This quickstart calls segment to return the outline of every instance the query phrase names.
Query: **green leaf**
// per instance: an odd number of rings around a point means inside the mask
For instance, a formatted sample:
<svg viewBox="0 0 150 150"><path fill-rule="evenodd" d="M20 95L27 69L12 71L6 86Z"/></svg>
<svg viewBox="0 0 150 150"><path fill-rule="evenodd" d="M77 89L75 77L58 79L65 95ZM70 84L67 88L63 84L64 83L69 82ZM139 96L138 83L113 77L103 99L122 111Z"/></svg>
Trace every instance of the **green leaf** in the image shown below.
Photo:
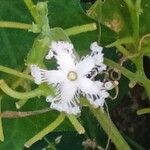
<svg viewBox="0 0 150 150"><path fill-rule="evenodd" d="M58 112L54 111L50 111L50 112L35 116L22 118L10 119L3 119L3 124L5 140L4 142L0 144L0 149L5 150L6 150L11 147L12 150L19 150L23 149L24 145L25 142L41 130L52 122L58 116ZM44 99L31 100L19 111L24 111L39 110L48 107L48 106L45 101L45 97ZM15 108L15 105L12 99L11 99L7 97L2 101L2 111L8 110L12 110L17 111ZM69 131L72 127L71 124L67 121L56 130L54 131L64 131L66 126L67 127Z"/></svg>
<svg viewBox="0 0 150 150"><path fill-rule="evenodd" d="M87 12L87 15L99 22L108 27L119 34L121 36L127 36L131 35L132 31L131 21L129 11L128 13L128 9L125 4L122 0L107 0L103 1L101 0L97 0L91 7Z"/></svg>

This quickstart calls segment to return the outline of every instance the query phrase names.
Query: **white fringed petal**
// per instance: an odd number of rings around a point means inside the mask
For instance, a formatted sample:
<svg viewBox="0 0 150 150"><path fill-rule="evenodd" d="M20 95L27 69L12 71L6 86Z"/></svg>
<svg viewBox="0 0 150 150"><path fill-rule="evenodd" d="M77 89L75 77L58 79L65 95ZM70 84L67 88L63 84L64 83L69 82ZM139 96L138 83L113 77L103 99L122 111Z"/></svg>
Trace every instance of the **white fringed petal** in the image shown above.
<svg viewBox="0 0 150 150"><path fill-rule="evenodd" d="M94 68L95 64L93 58L89 57L91 56L87 56L77 64L76 67L77 73L78 71L81 76L85 76L87 74Z"/></svg>
<svg viewBox="0 0 150 150"><path fill-rule="evenodd" d="M76 85L75 85L70 82L65 82L64 84L60 85L60 97L58 97L55 99L56 100L52 102L50 107L57 110L67 112L65 113L72 114L76 115L76 114L80 113L80 110L78 104L77 106L77 102L75 98L75 95L77 91L77 89Z"/></svg>
<svg viewBox="0 0 150 150"><path fill-rule="evenodd" d="M33 77L36 84L41 84L42 80L40 69L37 65L32 65L30 66L31 74Z"/></svg>
<svg viewBox="0 0 150 150"><path fill-rule="evenodd" d="M57 68L67 71L74 70L75 68L75 62L71 55L69 53L64 52L60 53L60 54L55 56L55 57L57 61L57 63L59 67Z"/></svg>
<svg viewBox="0 0 150 150"><path fill-rule="evenodd" d="M51 59L54 55L51 49L50 49L48 53L45 57L47 60Z"/></svg>
<svg viewBox="0 0 150 150"><path fill-rule="evenodd" d="M68 102L58 101L60 102L52 102L50 106L50 108L55 109L61 112L66 112L68 114L72 114L76 115L80 113L81 111L78 105L72 106L72 104Z"/></svg>
<svg viewBox="0 0 150 150"><path fill-rule="evenodd" d="M99 46L97 42L93 42L92 44L91 42L90 49L93 51L98 51L102 52L103 48L104 47Z"/></svg>
<svg viewBox="0 0 150 150"><path fill-rule="evenodd" d="M65 73L63 71L59 70L52 70L48 71L43 69L41 69L36 65L31 65L31 74L34 78L36 84L41 84L43 82L48 82L48 84L55 84L65 82L66 78Z"/></svg>
<svg viewBox="0 0 150 150"><path fill-rule="evenodd" d="M78 84L78 88L84 93L93 94L97 94L102 86L101 82L100 81L98 86L98 83L91 80L85 77L84 77L82 78L78 81L79 83Z"/></svg>
<svg viewBox="0 0 150 150"><path fill-rule="evenodd" d="M48 84L52 84L55 83L53 84L61 83L65 82L66 78L66 74L61 70L51 70L47 71L43 70L42 70L41 74L42 72L42 76L43 78L42 79L46 82L48 82Z"/></svg>
<svg viewBox="0 0 150 150"><path fill-rule="evenodd" d="M82 78L82 80L80 82L79 87L80 89L87 98L89 100L90 104L94 105L95 108L96 106L96 108L100 106L103 106L105 99L106 98L109 96L109 93L105 90L104 83L103 83L99 81L91 81L90 79L86 78Z"/></svg>
<svg viewBox="0 0 150 150"><path fill-rule="evenodd" d="M104 49L100 46L99 46L97 42L93 42L90 47L91 51L92 49L91 56L94 60L96 65L101 65L99 64L103 63L104 58L103 55L102 50Z"/></svg>
<svg viewBox="0 0 150 150"><path fill-rule="evenodd" d="M57 41L52 41L50 48L58 55L62 52L66 52L70 54L74 53L73 52L73 48L74 50L73 44L66 41L59 41L55 42Z"/></svg>
<svg viewBox="0 0 150 150"><path fill-rule="evenodd" d="M97 92L97 95L92 94L94 95L90 94L86 94L87 99L90 103L91 104L96 108L100 106L102 107L104 104L106 98L109 97L109 93L108 92L104 90L100 90L98 94Z"/></svg>
<svg viewBox="0 0 150 150"><path fill-rule="evenodd" d="M72 84L74 83L67 81L69 82L66 82L60 86L60 92L62 101L69 101L67 102L72 101L74 100L74 98L75 94L77 90L77 88L76 84Z"/></svg>

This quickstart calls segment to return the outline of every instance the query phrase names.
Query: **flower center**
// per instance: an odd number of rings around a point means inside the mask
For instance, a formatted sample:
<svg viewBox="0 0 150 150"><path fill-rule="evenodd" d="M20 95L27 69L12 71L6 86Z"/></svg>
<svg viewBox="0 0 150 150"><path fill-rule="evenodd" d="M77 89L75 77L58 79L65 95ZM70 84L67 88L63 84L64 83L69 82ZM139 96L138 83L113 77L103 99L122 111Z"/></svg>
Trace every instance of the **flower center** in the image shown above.
<svg viewBox="0 0 150 150"><path fill-rule="evenodd" d="M70 71L67 76L67 78L71 81L75 81L76 80L78 76L76 72L72 71Z"/></svg>

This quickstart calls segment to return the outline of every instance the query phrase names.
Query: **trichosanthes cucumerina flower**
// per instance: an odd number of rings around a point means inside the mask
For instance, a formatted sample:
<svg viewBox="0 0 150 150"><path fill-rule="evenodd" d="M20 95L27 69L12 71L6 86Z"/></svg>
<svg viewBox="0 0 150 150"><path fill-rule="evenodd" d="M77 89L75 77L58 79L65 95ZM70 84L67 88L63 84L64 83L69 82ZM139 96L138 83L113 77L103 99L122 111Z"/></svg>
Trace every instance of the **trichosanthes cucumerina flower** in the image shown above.
<svg viewBox="0 0 150 150"><path fill-rule="evenodd" d="M57 63L57 70L45 70L40 68L36 65L31 65L31 74L34 78L36 84L40 84L44 82L48 84L56 85L55 86L57 90L56 95L55 97L49 96L47 97L47 101L51 103L49 108L55 109L59 111L63 111L69 114L76 114L80 113L80 105L79 98L81 94L86 97L89 102L95 107L103 106L106 98L109 97L109 93L107 91L113 88L113 84L109 81L104 83L103 82L99 80L95 81L94 78L97 74L101 74L105 69L106 71L106 66L103 62L103 58L102 47L98 46L97 42L92 43L90 47L91 51L91 54L85 57L80 60L78 60L74 53L74 48L72 44L68 42L64 41L53 41L51 44L49 52L47 56L46 55L46 59L50 59L53 57L56 59Z"/></svg>

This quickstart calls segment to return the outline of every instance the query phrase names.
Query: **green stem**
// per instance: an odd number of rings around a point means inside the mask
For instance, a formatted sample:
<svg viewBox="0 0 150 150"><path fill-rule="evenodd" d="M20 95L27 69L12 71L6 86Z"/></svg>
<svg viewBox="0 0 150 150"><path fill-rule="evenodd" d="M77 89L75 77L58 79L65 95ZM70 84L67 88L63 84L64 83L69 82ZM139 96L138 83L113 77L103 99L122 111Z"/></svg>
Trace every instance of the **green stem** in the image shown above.
<svg viewBox="0 0 150 150"><path fill-rule="evenodd" d="M29 10L36 23L38 23L38 17L37 19L38 14L36 10L36 8L33 2L31 1L33 0L24 0L24 2Z"/></svg>
<svg viewBox="0 0 150 150"><path fill-rule="evenodd" d="M139 27L140 23L140 15L141 11L140 13L141 9L140 11L141 7L141 0L136 0L135 10L136 24L135 26L134 24L134 29L136 27L135 31L134 35L135 33L135 37L137 37L137 43L139 39L139 31L140 25Z"/></svg>
<svg viewBox="0 0 150 150"><path fill-rule="evenodd" d="M128 57L128 56L132 56L132 54L125 48L121 45L118 45L117 43L116 47L121 53Z"/></svg>
<svg viewBox="0 0 150 150"><path fill-rule="evenodd" d="M23 99L19 100L19 101L15 103L17 109L19 109L29 100L27 99Z"/></svg>
<svg viewBox="0 0 150 150"><path fill-rule="evenodd" d="M2 117L0 115L0 141L4 141L4 136L2 122ZM0 96L0 114L1 112L1 104L2 96Z"/></svg>
<svg viewBox="0 0 150 150"><path fill-rule="evenodd" d="M21 111L5 111L0 114L1 117L4 118L21 118L26 117L33 116L45 113L49 112L52 110L49 108L45 108L45 109L30 111L23 112Z"/></svg>
<svg viewBox="0 0 150 150"><path fill-rule="evenodd" d="M124 0L127 5L129 11L131 16L132 26L133 31L133 35L135 42L135 46L136 48L138 43L139 37L139 14L138 9L139 11L140 7L139 5L142 3L140 2L137 3L137 1L135 6L131 0ZM137 0L140 1L142 0Z"/></svg>
<svg viewBox="0 0 150 150"><path fill-rule="evenodd" d="M74 115L67 115L68 118L76 130L79 134L84 134L85 133L85 129L84 128Z"/></svg>
<svg viewBox="0 0 150 150"><path fill-rule="evenodd" d="M91 31L93 31L97 29L96 23L89 23L91 24L86 24L78 26L73 27L66 29L65 30L65 31L68 36L72 36L80 33Z"/></svg>
<svg viewBox="0 0 150 150"><path fill-rule="evenodd" d="M39 140L40 140L46 135L51 132L56 128L63 122L65 118L65 114L63 113L62 113L57 117L58 118L49 125L37 134L25 143L25 147L29 148L30 146Z"/></svg>
<svg viewBox="0 0 150 150"><path fill-rule="evenodd" d="M145 38L150 37L150 33L149 33L141 37L140 41L139 41L139 48L138 47L139 51L141 51L141 53L144 53L145 54L145 53L148 53L149 54L150 53L150 50L143 50L143 48L142 48L142 44L144 42ZM150 47L148 47L150 49ZM142 51L141 50L142 50ZM144 51L144 52L143 52Z"/></svg>
<svg viewBox="0 0 150 150"><path fill-rule="evenodd" d="M5 21L0 21L0 28L12 28L21 29L28 30L32 28L32 25L31 24L21 23L17 22Z"/></svg>
<svg viewBox="0 0 150 150"><path fill-rule="evenodd" d="M132 149L141 150L145 150L142 146L137 143L128 136L123 133L121 133L126 141L129 143L132 148Z"/></svg>
<svg viewBox="0 0 150 150"><path fill-rule="evenodd" d="M34 91L26 92L18 92L14 90L13 90L6 84L4 80L0 80L0 88L3 92L11 97L18 99L28 99L38 96L44 95L44 92L42 90L38 89L32 90Z"/></svg>
<svg viewBox="0 0 150 150"><path fill-rule="evenodd" d="M31 76L20 72L10 68L6 67L0 65L0 71L3 72L16 76L22 78L27 79L33 81L33 77L31 77Z"/></svg>
<svg viewBox="0 0 150 150"><path fill-rule="evenodd" d="M105 112L100 109L96 109L91 106L90 107L94 115L103 129L106 133L111 139L112 141L115 145L117 150L130 150L130 148L126 141L125 141L115 125L114 124Z"/></svg>
<svg viewBox="0 0 150 150"><path fill-rule="evenodd" d="M137 111L138 116L139 115L148 114L150 113L150 108L143 108L145 109L141 109Z"/></svg>
<svg viewBox="0 0 150 150"><path fill-rule="evenodd" d="M150 83L146 82L145 81L144 87L148 96L148 97L150 101ZM148 80L147 79L147 81L148 81Z"/></svg>
<svg viewBox="0 0 150 150"><path fill-rule="evenodd" d="M120 45L125 44L133 43L134 41L132 37L124 37L126 38L119 39L114 42L110 44L105 46L106 48L115 47L116 45Z"/></svg>
<svg viewBox="0 0 150 150"><path fill-rule="evenodd" d="M133 6L133 4L132 0L124 0L124 1L127 5L130 10Z"/></svg>

